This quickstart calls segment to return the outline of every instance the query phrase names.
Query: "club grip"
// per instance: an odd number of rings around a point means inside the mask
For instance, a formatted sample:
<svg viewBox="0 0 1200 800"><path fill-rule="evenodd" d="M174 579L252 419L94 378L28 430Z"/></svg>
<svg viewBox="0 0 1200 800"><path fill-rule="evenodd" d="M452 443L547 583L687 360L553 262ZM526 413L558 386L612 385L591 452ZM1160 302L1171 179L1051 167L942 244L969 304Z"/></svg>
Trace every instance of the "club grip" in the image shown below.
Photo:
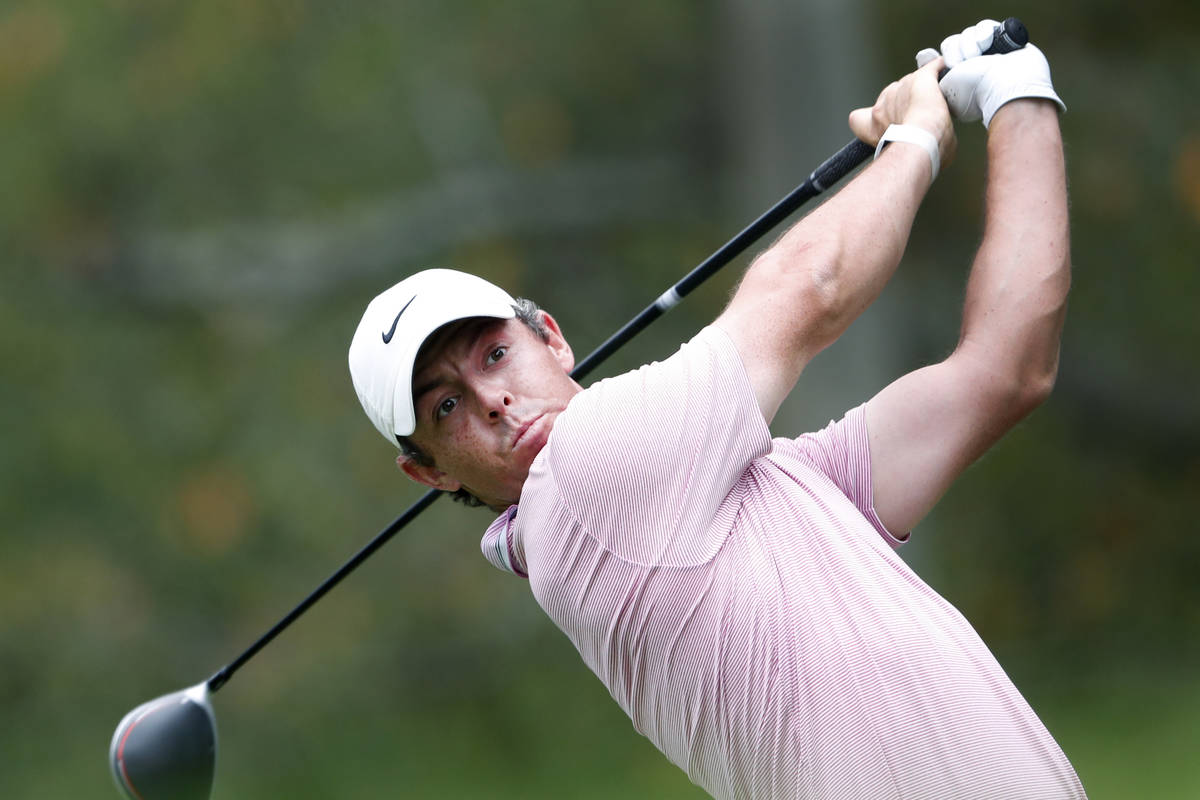
<svg viewBox="0 0 1200 800"><path fill-rule="evenodd" d="M1027 28L1021 20L1015 17L1009 17L995 27L991 46L983 52L983 55L1002 54L1021 49L1028 43L1029 39ZM949 72L949 68L943 68L939 73L939 81Z"/></svg>
<svg viewBox="0 0 1200 800"><path fill-rule="evenodd" d="M1015 17L1008 17L1002 24L997 26L994 31L992 44L984 54L1001 54L1021 49L1028 43L1029 39L1027 28L1022 21Z"/></svg>
<svg viewBox="0 0 1200 800"><path fill-rule="evenodd" d="M867 160L875 152L873 147L855 138L815 169L809 177L809 183L818 191L824 191L833 186L860 164Z"/></svg>

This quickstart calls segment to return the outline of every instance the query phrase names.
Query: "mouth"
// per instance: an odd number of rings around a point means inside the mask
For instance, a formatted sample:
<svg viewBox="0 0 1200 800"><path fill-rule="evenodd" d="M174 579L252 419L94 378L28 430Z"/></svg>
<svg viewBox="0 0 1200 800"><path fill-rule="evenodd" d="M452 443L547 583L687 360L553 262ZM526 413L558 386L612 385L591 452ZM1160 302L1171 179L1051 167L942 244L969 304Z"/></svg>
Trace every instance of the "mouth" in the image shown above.
<svg viewBox="0 0 1200 800"><path fill-rule="evenodd" d="M537 424L544 418L545 414L538 414L521 425L517 430L511 448L516 449L522 445L533 441L539 437L536 435L529 435L531 431L535 431L541 427Z"/></svg>

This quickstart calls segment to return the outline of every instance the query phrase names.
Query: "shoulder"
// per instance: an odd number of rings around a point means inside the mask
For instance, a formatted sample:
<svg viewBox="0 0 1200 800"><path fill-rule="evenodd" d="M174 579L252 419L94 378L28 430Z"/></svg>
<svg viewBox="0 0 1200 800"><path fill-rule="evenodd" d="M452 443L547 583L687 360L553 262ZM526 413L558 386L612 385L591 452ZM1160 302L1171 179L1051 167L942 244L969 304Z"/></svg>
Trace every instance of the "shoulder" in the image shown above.
<svg viewBox="0 0 1200 800"><path fill-rule="evenodd" d="M653 434L666 422L698 424L695 414L711 415L714 397L729 399L731 411L740 412L745 410L739 400L747 396L748 384L737 350L727 333L710 324L667 359L650 363L626 373L598 381L575 396L557 421L554 433L560 443L581 440L589 442L638 438L637 434Z"/></svg>
<svg viewBox="0 0 1200 800"><path fill-rule="evenodd" d="M594 384L575 396L558 419L540 458L546 477L554 480L554 490L576 519L606 547L620 554L663 553L667 542L682 539L696 541L751 461L770 451L770 436L731 340L721 331L710 325L669 358Z"/></svg>
<svg viewBox="0 0 1200 800"><path fill-rule="evenodd" d="M732 341L719 327L707 326L666 360L652 362L630 372L598 381L575 396L557 420L546 447L548 463L568 495L598 484L607 485L635 480L644 490L646 477L653 478L667 467L677 467L703 445L716 428L725 436L743 435L759 443L770 440Z"/></svg>

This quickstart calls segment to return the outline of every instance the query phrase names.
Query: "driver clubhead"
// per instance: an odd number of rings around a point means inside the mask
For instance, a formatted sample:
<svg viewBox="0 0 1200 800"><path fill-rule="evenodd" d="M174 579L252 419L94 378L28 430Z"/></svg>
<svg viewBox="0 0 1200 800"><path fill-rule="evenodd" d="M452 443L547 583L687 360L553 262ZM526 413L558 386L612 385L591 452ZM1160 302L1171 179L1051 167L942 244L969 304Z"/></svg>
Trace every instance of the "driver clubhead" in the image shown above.
<svg viewBox="0 0 1200 800"><path fill-rule="evenodd" d="M125 716L115 730L109 753L109 764L117 786L129 800L208 800L214 776L217 742L215 716L210 702L207 684L203 683L188 689L162 696L139 706Z"/></svg>

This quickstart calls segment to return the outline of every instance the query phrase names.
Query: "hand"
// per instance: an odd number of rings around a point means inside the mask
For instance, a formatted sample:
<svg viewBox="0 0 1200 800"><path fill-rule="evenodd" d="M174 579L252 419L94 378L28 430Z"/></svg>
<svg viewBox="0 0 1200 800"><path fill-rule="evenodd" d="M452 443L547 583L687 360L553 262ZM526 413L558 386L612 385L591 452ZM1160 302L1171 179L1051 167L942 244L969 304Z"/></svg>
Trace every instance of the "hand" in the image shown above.
<svg viewBox="0 0 1200 800"><path fill-rule="evenodd" d="M873 107L853 110L849 117L849 125L853 133L864 142L875 145L889 126L893 123L915 125L929 132L937 139L941 163L944 167L952 160L957 145L948 107L937 82L937 75L943 64L942 59L935 57L919 69L887 87L881 92Z"/></svg>
<svg viewBox="0 0 1200 800"><path fill-rule="evenodd" d="M981 55L992 43L993 32L998 23L986 19L942 41L942 57L949 71L939 83L953 116L962 122L982 119L986 128L997 110L1008 101L1023 98L1044 98L1052 100L1064 111L1066 107L1054 91L1047 61L1039 49L1030 44L1019 50L1001 55ZM917 64L924 64L937 55L936 51L926 49L917 54Z"/></svg>
<svg viewBox="0 0 1200 800"><path fill-rule="evenodd" d="M981 56L991 47L993 41L995 29L1001 25L996 20L984 19L978 23L965 29L960 33L951 35L943 40L941 46L941 52L947 69L952 69L964 61Z"/></svg>

